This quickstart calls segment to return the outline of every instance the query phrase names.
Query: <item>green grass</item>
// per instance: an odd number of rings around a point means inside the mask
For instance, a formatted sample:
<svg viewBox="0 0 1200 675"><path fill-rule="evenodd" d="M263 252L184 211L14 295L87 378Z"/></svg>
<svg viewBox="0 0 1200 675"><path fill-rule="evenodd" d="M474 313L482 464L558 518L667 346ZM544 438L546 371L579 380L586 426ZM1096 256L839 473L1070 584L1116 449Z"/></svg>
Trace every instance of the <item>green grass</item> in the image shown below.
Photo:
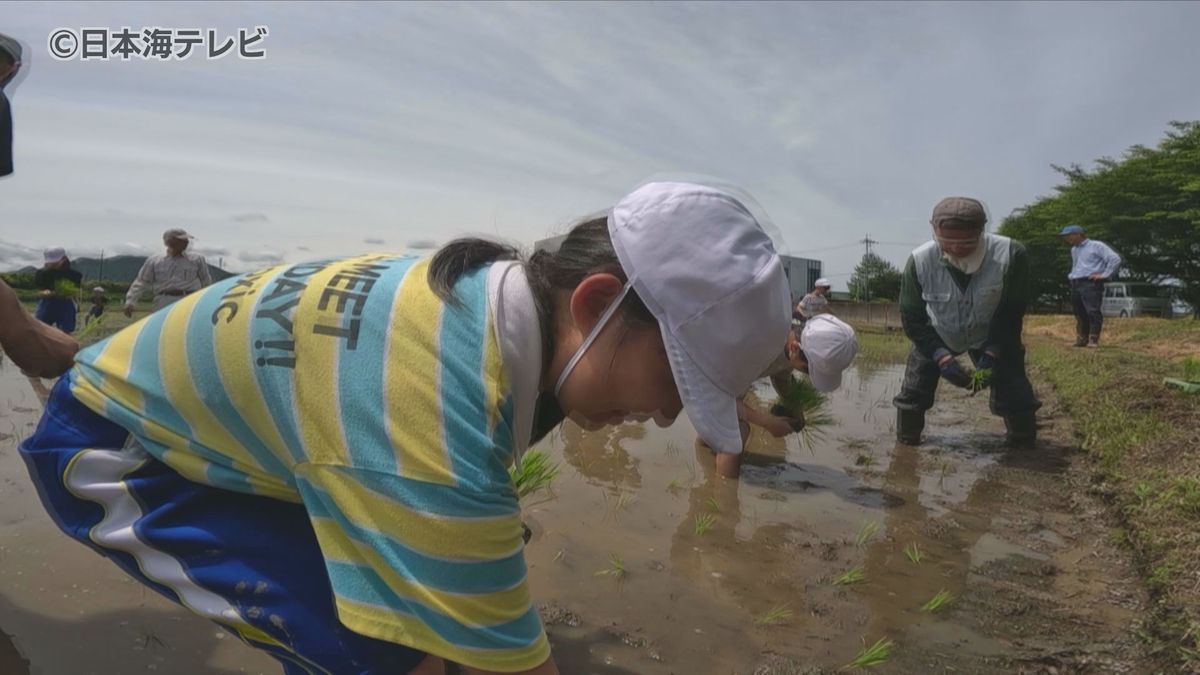
<svg viewBox="0 0 1200 675"><path fill-rule="evenodd" d="M624 563L621 557L615 554L610 554L609 567L595 573L596 576L608 576L618 580L623 580L627 575L627 571Z"/></svg>
<svg viewBox="0 0 1200 675"><path fill-rule="evenodd" d="M1143 580L1151 592L1153 609L1147 617L1147 635L1153 636L1157 653L1175 653L1188 640L1189 626L1200 625L1200 587L1193 582L1200 574L1200 557L1195 555L1195 533L1200 527L1200 457L1193 440L1200 414L1200 398L1163 388L1163 377L1178 377L1194 356L1178 357L1200 342L1200 322L1129 319L1106 322L1101 349L1073 349L1062 335L1069 335L1068 317L1039 318L1039 324L1055 328L1055 336L1029 339L1029 360L1034 380L1049 381L1072 423L1080 444L1092 460L1093 484L1122 519L1123 543L1131 549Z"/></svg>
<svg viewBox="0 0 1200 675"><path fill-rule="evenodd" d="M903 549L903 551L908 560L914 564L918 565L923 561L924 556L917 543L916 542L912 542Z"/></svg>
<svg viewBox="0 0 1200 675"><path fill-rule="evenodd" d="M886 663L890 656L894 643L890 639L882 638L871 645L867 647L865 637L863 641L864 647L859 653L854 660L844 666L841 670L850 670L874 667Z"/></svg>
<svg viewBox="0 0 1200 675"><path fill-rule="evenodd" d="M1181 364L1183 379L1192 382L1200 382L1200 359L1193 357L1186 357Z"/></svg>
<svg viewBox="0 0 1200 675"><path fill-rule="evenodd" d="M863 567L860 565L849 570L840 576L834 579L832 583L836 586L844 586L856 584L862 582L865 578Z"/></svg>
<svg viewBox="0 0 1200 675"><path fill-rule="evenodd" d="M910 348L910 343L902 332L881 332L868 326L856 326L856 336L860 348L855 362L866 362L870 363L885 362L894 362L902 360L907 356Z"/></svg>
<svg viewBox="0 0 1200 675"><path fill-rule="evenodd" d="M867 521L861 525L856 535L855 544L857 548L863 548L875 537L879 530L879 523L875 521Z"/></svg>
<svg viewBox="0 0 1200 675"><path fill-rule="evenodd" d="M793 616L793 613L786 605L773 608L765 613L755 618L754 623L759 626L770 625L777 625L789 622Z"/></svg>
<svg viewBox="0 0 1200 675"><path fill-rule="evenodd" d="M703 536L715 523L715 516L711 514L696 514L694 521L694 531L697 536Z"/></svg>
<svg viewBox="0 0 1200 675"><path fill-rule="evenodd" d="M929 600L921 606L921 612L933 613L938 611L954 601L954 596L944 589L942 589Z"/></svg>
<svg viewBox="0 0 1200 675"><path fill-rule="evenodd" d="M548 489L559 472L560 468L559 464L551 462L548 455L544 451L534 450L526 453L512 468L510 472L519 499L523 499L529 496Z"/></svg>

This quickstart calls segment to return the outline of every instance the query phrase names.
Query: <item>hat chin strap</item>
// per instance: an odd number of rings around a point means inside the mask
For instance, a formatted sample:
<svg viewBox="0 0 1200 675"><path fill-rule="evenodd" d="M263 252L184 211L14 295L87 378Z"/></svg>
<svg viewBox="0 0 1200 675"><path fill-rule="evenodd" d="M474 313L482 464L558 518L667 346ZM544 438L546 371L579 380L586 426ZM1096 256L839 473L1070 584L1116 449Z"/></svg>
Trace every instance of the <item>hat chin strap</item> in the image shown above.
<svg viewBox="0 0 1200 675"><path fill-rule="evenodd" d="M609 306L601 316L599 320L568 362L555 384L554 394L557 399L567 378L579 362L586 351L593 343L601 331L619 307L631 288L634 278L631 277L625 284L617 297Z"/></svg>

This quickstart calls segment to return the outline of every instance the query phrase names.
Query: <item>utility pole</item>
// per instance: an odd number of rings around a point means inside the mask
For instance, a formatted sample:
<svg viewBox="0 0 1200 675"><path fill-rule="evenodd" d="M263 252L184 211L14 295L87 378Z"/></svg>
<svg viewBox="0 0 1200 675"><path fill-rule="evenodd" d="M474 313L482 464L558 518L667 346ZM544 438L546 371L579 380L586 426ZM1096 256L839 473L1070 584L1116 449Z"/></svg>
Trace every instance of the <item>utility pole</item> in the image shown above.
<svg viewBox="0 0 1200 675"><path fill-rule="evenodd" d="M869 233L859 242L864 244L864 277L862 281L863 286L864 300L870 302L870 280L871 272L867 266L867 257L872 254L872 246L880 242L871 239Z"/></svg>
<svg viewBox="0 0 1200 675"><path fill-rule="evenodd" d="M100 257L99 272L98 281L103 282L104 278L104 263L105 253L103 249L100 253Z"/></svg>

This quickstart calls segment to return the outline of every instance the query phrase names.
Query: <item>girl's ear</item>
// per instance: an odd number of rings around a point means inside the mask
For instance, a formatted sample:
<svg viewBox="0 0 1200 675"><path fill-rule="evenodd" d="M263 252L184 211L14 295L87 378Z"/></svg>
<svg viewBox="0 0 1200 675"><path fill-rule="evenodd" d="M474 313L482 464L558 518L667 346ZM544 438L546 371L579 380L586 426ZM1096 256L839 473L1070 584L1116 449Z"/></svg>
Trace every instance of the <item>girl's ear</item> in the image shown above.
<svg viewBox="0 0 1200 675"><path fill-rule="evenodd" d="M597 273L585 277L572 292L570 300L570 310L572 319L577 329L584 335L588 334L611 304L616 300L625 285L616 275L605 273Z"/></svg>

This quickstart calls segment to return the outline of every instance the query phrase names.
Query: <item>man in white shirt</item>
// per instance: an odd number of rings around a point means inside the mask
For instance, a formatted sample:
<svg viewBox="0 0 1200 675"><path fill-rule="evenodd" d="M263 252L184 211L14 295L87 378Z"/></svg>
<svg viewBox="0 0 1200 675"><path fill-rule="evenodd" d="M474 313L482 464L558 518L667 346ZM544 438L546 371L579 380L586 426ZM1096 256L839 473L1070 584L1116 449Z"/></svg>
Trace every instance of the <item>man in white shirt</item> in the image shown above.
<svg viewBox="0 0 1200 675"><path fill-rule="evenodd" d="M831 284L827 278L820 278L815 282L813 291L803 297L801 301L797 304L797 310L805 320L809 319L819 314L830 312L829 308L828 295L831 288Z"/></svg>
<svg viewBox="0 0 1200 675"><path fill-rule="evenodd" d="M1101 309L1105 282L1116 275L1122 261L1121 256L1105 243L1087 237L1081 225L1074 224L1064 227L1060 234L1071 248L1072 266L1069 276L1072 305L1077 324L1076 347L1098 347L1103 320Z"/></svg>
<svg viewBox="0 0 1200 675"><path fill-rule="evenodd" d="M152 256L147 259L127 293L124 312L127 317L132 315L134 306L148 288L152 288L154 293L154 312L167 306L187 295L211 284L212 280L206 262L202 256L186 250L193 238L183 229L173 228L164 232L163 239L167 249L166 253Z"/></svg>

